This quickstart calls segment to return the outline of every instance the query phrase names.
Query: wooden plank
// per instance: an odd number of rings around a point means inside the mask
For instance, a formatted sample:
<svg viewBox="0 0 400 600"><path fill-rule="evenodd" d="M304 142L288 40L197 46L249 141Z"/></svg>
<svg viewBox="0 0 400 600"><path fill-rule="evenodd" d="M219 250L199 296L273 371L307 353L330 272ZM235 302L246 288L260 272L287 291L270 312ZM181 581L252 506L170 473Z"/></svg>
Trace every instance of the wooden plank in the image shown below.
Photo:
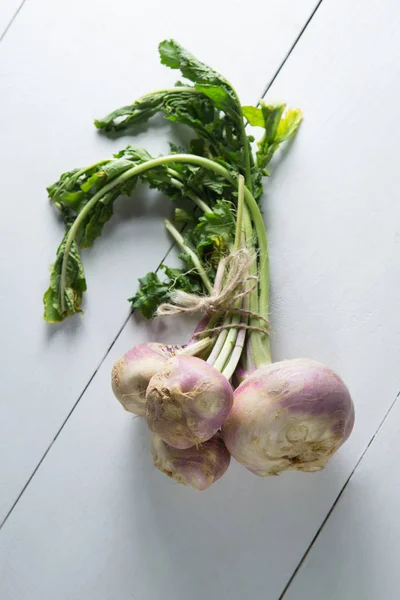
<svg viewBox="0 0 400 600"><path fill-rule="evenodd" d="M293 473L264 481L233 464L222 481L202 495L176 485L151 468L145 426L123 413L109 392L109 373L113 360L132 343L132 326L126 327L3 529L0 537L3 595L13 600L95 597L99 600L135 598L139 600L221 598L237 600L253 596L278 598L389 407L399 387L400 286L398 249L400 207L397 190L397 142L400 124L395 117L400 96L398 27L400 11L395 0L356 0L350 4L342 0L325 0L268 95L303 107L306 121L296 141L275 166L266 199L266 217L270 234L273 298L273 351L276 359L305 355L328 362L341 373L351 389L358 410L354 434L324 472L309 475Z"/></svg>
<svg viewBox="0 0 400 600"><path fill-rule="evenodd" d="M400 526L398 517L400 498L400 487L398 475L398 465L400 453L400 403L397 399L396 404L361 462L314 546L307 557L302 568L284 596L285 600L310 600L321 598L328 600L351 600L355 598L397 600L399 596L400 576L398 565L398 558L400 541Z"/></svg>
<svg viewBox="0 0 400 600"><path fill-rule="evenodd" d="M118 203L114 220L106 227L102 240L93 251L85 252L83 257L89 286L83 319L77 318L60 327L47 327L42 321L42 294L48 283L48 266L53 260L63 230L46 199L45 186L53 182L63 171L82 166L109 155L133 140L129 138L114 142L97 135L92 120L150 90L175 83L177 74L159 65L157 43L166 37L174 36L231 78L246 101L256 101L266 83L272 76L311 11L315 0L281 2L274 0L254 2L249 20L255 22L245 27L238 0L227 5L206 0L195 18L184 1L140 3L123 0L97 2L33 0L26 4L1 44L0 79L2 83L0 159L3 176L2 188L3 212L0 227L1 324L3 359L0 436L0 520L5 516L88 381L128 314L127 298L135 291L137 277L156 267L171 243L163 232L162 217L170 213L170 208L161 197L138 190L134 201ZM134 139L156 153L165 150L171 131L167 124Z"/></svg>

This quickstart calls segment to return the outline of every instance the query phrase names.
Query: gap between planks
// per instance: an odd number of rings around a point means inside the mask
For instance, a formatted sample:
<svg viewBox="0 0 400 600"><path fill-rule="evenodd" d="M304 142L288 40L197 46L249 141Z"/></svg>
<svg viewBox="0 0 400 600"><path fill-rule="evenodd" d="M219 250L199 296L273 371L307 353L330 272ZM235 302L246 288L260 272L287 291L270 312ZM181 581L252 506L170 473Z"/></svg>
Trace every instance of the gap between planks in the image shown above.
<svg viewBox="0 0 400 600"><path fill-rule="evenodd" d="M21 4L19 6L12 17L8 24L5 28L3 32L0 37L0 43L4 38L14 22L17 16L23 7L26 1L27 0L22 0Z"/></svg>

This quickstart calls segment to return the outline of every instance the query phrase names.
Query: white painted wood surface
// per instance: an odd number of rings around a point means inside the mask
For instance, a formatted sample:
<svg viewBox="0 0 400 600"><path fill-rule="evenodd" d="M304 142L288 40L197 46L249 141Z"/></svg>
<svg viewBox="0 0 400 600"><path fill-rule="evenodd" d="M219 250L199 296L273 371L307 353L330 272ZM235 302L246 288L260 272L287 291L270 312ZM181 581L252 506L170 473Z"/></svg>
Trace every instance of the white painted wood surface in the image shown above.
<svg viewBox="0 0 400 600"><path fill-rule="evenodd" d="M146 92L175 82L178 76L158 63L157 43L167 37L174 37L231 78L245 102L255 102L274 73L312 10L316 0L257 1L252 3L252 14L244 12L240 1L218 3L205 0L194 17L184 1L142 3L120 0L77 1L29 0L23 7L0 45L1 113L0 163L3 175L2 189L3 213L0 225L1 329L3 353L0 435L0 521L5 516L80 395L128 315L127 298L136 290L137 277L156 268L170 244L163 230L161 216L170 213L170 207L162 198L139 190L134 201L118 203L115 217L94 249L83 254L89 290L85 302L85 317L71 320L60 327L47 327L42 320L42 294L48 283L48 266L53 260L63 231L46 199L45 186L57 179L61 172L93 162L118 150L132 140L127 138L114 142L98 135L92 124L92 120ZM165 125L146 134L146 147L155 152L166 150L170 127ZM134 330L129 344L133 344L139 334ZM134 141L140 145L144 139L142 135Z"/></svg>
<svg viewBox="0 0 400 600"><path fill-rule="evenodd" d="M218 598L236 600L251 596L277 600L399 390L400 217L397 187L397 142L400 126L395 116L400 95L398 34L400 9L396 0L325 0L271 89L269 98L284 99L304 110L305 121L297 140L274 168L266 199L266 219L269 228L272 266L274 358L308 355L328 362L342 374L353 394L357 409L355 432L324 472L308 475L294 473L263 481L234 463L220 482L202 495L176 485L151 468L146 432L142 422L124 413L108 392L109 372L114 359L130 345L134 336L139 340L148 334L132 321L125 328L0 533L0 590L6 600L51 599L141 600ZM395 551L399 530L394 512L396 504L384 497L384 485L392 496L398 495L387 453L400 451L394 440L397 433L398 410L396 406L367 455L356 473L365 473L353 501L346 499L354 486L351 481L339 517L344 530L351 525L356 539L348 547L359 553L371 537L376 547L363 554L367 571L372 560ZM315 553L310 554L312 577L298 575L286 597L295 600L365 598L371 600L398 598L396 587L378 587L386 572L384 566L368 588L359 579L365 575L354 557L353 587L336 586L334 574L348 573L346 560L340 560L329 575L332 548L342 552L349 539L330 534L318 551L325 558L323 571ZM381 489L368 502L364 498L379 480ZM99 244L91 262L96 286L95 258L102 252ZM385 457L390 467L376 477ZM389 584L397 585L397 574L390 574ZM152 330L154 338L172 335ZM393 519L381 518L386 506ZM96 292L89 311L100 302ZM384 451L376 445L387 435ZM388 543L383 533L392 527Z"/></svg>
<svg viewBox="0 0 400 600"><path fill-rule="evenodd" d="M21 5L23 0L1 0L0 5L0 39L3 34Z"/></svg>
<svg viewBox="0 0 400 600"><path fill-rule="evenodd" d="M400 585L399 554L400 542L399 510L400 500L400 480L398 475L400 450L400 402L397 401L375 440L357 469L343 495L299 573L293 582L285 596L285 600L306 600L321 598L328 600L353 600L358 598L368 600L398 600Z"/></svg>

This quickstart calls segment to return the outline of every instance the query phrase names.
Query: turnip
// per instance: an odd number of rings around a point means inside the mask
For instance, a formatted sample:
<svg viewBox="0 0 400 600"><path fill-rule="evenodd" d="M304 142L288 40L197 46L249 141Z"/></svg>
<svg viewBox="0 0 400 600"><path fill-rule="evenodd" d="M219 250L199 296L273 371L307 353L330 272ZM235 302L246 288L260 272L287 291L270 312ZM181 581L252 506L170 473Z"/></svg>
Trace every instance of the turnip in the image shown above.
<svg viewBox="0 0 400 600"><path fill-rule="evenodd" d="M115 362L112 371L112 388L115 395L122 405L126 410L140 416L146 415L146 391L151 378L174 353L177 347L167 345L158 343L143 343L134 347L123 356Z"/></svg>
<svg viewBox="0 0 400 600"><path fill-rule="evenodd" d="M354 424L354 407L349 391L338 375L324 364L308 359L294 359L273 363L260 368L246 379L235 391L233 408L223 427L223 437L228 450L236 460L258 476L276 475L285 470L293 469L309 472L322 469L333 454L348 439Z"/></svg>
<svg viewBox="0 0 400 600"><path fill-rule="evenodd" d="M233 390L225 376L201 359L196 357L182 356L175 356L164 363L161 368L154 374L149 383L146 396L147 402L146 420L151 431L157 434L170 446L181 449L186 449L200 444L211 438L222 425L227 417L232 406L233 398Z"/></svg>
<svg viewBox="0 0 400 600"><path fill-rule="evenodd" d="M199 446L194 446L187 449L177 449L169 446L158 436L153 433L151 444L154 466L162 472L173 479L177 482L191 487L197 490L201 491L206 489L223 475L229 466L230 460L230 455L224 444L220 435L218 434Z"/></svg>

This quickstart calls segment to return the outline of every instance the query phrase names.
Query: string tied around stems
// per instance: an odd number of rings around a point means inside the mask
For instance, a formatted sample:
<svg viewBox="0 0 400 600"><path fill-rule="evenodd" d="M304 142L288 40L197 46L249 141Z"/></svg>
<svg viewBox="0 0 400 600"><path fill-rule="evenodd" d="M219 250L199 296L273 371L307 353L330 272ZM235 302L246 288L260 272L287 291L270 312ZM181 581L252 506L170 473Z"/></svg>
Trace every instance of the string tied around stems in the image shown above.
<svg viewBox="0 0 400 600"><path fill-rule="evenodd" d="M188 293L181 290L175 290L171 295L171 303L165 303L160 305L157 310L157 316L171 316L183 314L193 314L199 312L206 315L211 315L217 313L237 312L244 315L254 317L265 323L266 327L256 327L241 323L235 324L234 328L259 331L267 334L269 322L259 314L253 312L237 306L237 301L251 293L258 284L258 276L249 276L249 270L256 258L253 252L243 247L233 251L227 256L221 260L219 267L224 275L211 293L206 296ZM213 327L195 335L202 335L206 333L216 333L228 328L232 328L232 324Z"/></svg>

